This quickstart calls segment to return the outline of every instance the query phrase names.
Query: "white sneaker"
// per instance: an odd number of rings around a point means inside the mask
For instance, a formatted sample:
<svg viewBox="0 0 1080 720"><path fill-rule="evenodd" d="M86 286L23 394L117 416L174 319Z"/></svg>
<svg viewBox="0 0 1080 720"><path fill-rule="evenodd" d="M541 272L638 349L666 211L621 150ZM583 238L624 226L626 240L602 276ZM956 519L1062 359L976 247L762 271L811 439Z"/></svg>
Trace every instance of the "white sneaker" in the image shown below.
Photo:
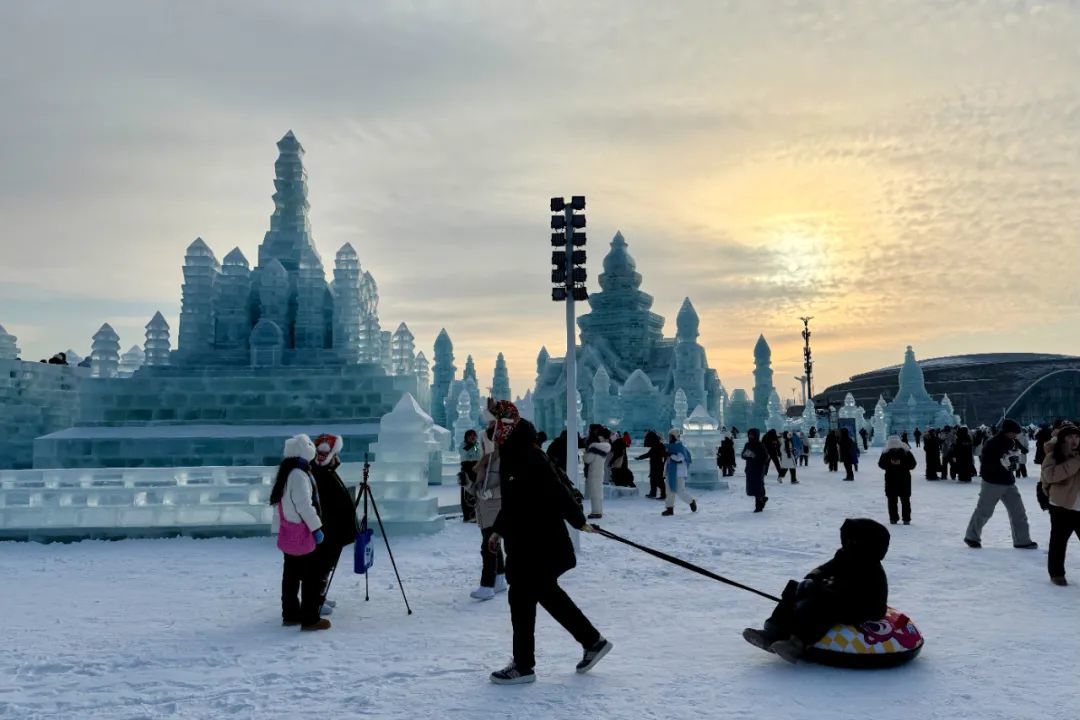
<svg viewBox="0 0 1080 720"><path fill-rule="evenodd" d="M495 595L495 588L480 586L469 594L471 598L483 601L493 599Z"/></svg>
<svg viewBox="0 0 1080 720"><path fill-rule="evenodd" d="M495 593L507 592L507 585L504 574L496 574L494 589Z"/></svg>

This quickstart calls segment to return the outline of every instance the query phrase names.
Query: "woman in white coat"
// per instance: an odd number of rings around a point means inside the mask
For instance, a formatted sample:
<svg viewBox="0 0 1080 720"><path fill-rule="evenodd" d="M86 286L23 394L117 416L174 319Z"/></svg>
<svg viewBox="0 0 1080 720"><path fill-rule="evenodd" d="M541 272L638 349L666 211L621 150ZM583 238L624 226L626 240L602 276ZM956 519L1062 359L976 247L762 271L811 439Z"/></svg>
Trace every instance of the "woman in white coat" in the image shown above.
<svg viewBox="0 0 1080 720"><path fill-rule="evenodd" d="M791 484L798 484L797 475L797 469L799 461L799 452L797 452L790 432L784 431L780 439L779 465L780 463L781 473L789 472L791 477ZM783 473L777 480L782 483Z"/></svg>
<svg viewBox="0 0 1080 720"><path fill-rule="evenodd" d="M312 535L307 541L312 549L304 554L295 554L279 542L284 554L281 594L283 626L300 626L302 630L322 630L331 627L330 621L319 616L322 591L327 570L323 554L316 551L316 546L324 541L318 496L314 479L310 473L309 464L316 456L316 447L307 435L296 435L285 442L283 460L279 466L269 502L273 507L272 533L278 534L284 521L291 526L299 525Z"/></svg>
<svg viewBox="0 0 1080 720"><path fill-rule="evenodd" d="M586 493L590 502L590 512L588 519L593 520L602 518L603 510L603 484L608 469L607 460L611 450L611 445L604 436L604 429L598 425L594 425L590 430L587 446L584 457Z"/></svg>

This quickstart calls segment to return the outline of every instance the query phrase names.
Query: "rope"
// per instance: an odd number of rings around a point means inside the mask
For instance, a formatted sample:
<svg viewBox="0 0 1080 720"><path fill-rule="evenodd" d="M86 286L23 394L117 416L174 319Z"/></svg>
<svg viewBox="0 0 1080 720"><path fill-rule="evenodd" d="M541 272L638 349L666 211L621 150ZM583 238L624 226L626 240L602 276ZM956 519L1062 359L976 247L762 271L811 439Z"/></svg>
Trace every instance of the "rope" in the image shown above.
<svg viewBox="0 0 1080 720"><path fill-rule="evenodd" d="M599 534L603 536L633 547L653 556L704 576L780 603L780 598L716 574L689 562L636 543L603 529L595 524L591 524L592 528Z"/></svg>

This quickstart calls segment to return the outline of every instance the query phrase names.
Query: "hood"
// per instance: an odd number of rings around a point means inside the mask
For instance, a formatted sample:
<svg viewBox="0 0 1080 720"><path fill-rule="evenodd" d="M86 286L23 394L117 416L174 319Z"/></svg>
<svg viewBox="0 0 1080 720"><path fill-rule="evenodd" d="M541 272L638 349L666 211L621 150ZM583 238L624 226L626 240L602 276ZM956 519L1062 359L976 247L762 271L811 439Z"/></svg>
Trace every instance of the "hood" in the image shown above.
<svg viewBox="0 0 1080 720"><path fill-rule="evenodd" d="M909 446L904 443L897 435L893 435L888 438L885 446L885 450L908 450Z"/></svg>
<svg viewBox="0 0 1080 720"><path fill-rule="evenodd" d="M310 463L316 456L316 447L308 435L304 434L299 434L286 440L284 444L283 456L286 458L299 458Z"/></svg>
<svg viewBox="0 0 1080 720"><path fill-rule="evenodd" d="M869 560L882 561L887 553L890 541L890 535L888 529L872 519L863 518L849 519L844 520L840 531L842 548L853 556Z"/></svg>
<svg viewBox="0 0 1080 720"><path fill-rule="evenodd" d="M316 464L320 466L329 466L334 465L335 461L340 462L339 457L343 447L343 440L340 436L329 434L324 434L317 437L313 442L316 448Z"/></svg>
<svg viewBox="0 0 1080 720"><path fill-rule="evenodd" d="M589 447L595 447L600 450L607 452L611 450L611 444L605 440L599 440L594 442L590 443Z"/></svg>

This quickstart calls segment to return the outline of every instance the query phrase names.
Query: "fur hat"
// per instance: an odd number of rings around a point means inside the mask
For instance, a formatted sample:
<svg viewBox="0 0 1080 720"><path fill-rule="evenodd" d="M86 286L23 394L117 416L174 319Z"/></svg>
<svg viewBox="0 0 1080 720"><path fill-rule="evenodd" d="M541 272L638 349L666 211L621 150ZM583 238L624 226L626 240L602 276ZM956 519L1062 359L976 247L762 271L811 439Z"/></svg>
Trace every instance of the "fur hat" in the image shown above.
<svg viewBox="0 0 1080 720"><path fill-rule="evenodd" d="M304 434L299 434L286 440L284 444L283 457L288 458L297 457L310 463L316 456L316 447L308 435Z"/></svg>
<svg viewBox="0 0 1080 720"><path fill-rule="evenodd" d="M334 460L338 458L343 447L343 440L340 436L329 434L322 434L315 439L314 443L316 450L316 457L315 461L317 465L324 466L332 464Z"/></svg>
<svg viewBox="0 0 1080 720"><path fill-rule="evenodd" d="M903 443L899 436L895 435L890 435L886 441L885 450L909 449L907 445Z"/></svg>
<svg viewBox="0 0 1080 720"><path fill-rule="evenodd" d="M1055 429L1052 434L1053 438L1060 440L1069 435L1080 435L1080 427L1068 422L1062 424L1059 428Z"/></svg>

